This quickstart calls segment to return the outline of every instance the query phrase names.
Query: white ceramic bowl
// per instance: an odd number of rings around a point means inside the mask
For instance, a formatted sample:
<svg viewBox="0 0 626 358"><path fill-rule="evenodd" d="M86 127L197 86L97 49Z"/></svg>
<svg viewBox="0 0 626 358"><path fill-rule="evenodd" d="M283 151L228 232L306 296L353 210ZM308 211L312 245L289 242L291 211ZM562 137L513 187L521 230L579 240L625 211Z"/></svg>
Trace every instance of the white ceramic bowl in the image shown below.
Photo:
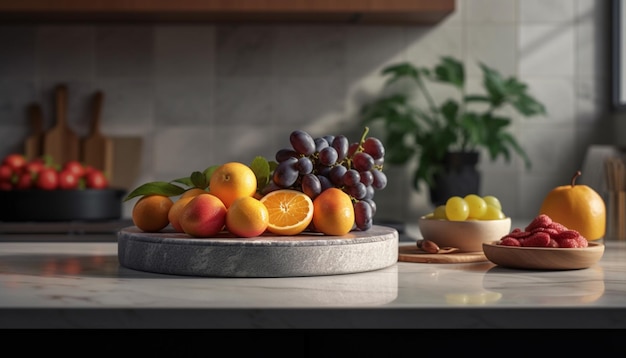
<svg viewBox="0 0 626 358"><path fill-rule="evenodd" d="M447 247L458 248L460 252L479 252L483 251L483 243L490 243L499 240L504 236L510 233L511 227L511 219L507 218L499 220L478 220L452 221L420 217L418 220L419 229L424 239L432 241L437 244L440 248Z"/></svg>

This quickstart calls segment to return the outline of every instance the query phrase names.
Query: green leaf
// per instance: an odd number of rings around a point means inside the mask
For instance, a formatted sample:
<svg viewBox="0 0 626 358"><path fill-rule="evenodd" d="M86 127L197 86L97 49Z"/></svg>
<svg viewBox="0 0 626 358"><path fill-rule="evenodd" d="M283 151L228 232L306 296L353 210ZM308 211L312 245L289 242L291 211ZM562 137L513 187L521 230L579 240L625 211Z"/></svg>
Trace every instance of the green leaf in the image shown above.
<svg viewBox="0 0 626 358"><path fill-rule="evenodd" d="M220 165L214 165L206 168L203 172L203 173L210 183L210 179L212 175L219 166L220 168Z"/></svg>
<svg viewBox="0 0 626 358"><path fill-rule="evenodd" d="M158 194L168 196L174 196L182 194L186 189L168 182L156 181L154 182L149 182L141 185L132 191L122 201L127 201L133 198L138 196Z"/></svg>
<svg viewBox="0 0 626 358"><path fill-rule="evenodd" d="M488 93L490 102L494 107L498 107L502 105L505 100L507 96L507 87L504 80L500 74L495 70L494 70L482 63L479 64L483 72L484 76L483 84Z"/></svg>
<svg viewBox="0 0 626 358"><path fill-rule="evenodd" d="M447 100L441 107L441 112L444 116L447 119L448 123L453 123L456 121L456 117L459 111L459 105L456 101L452 100Z"/></svg>
<svg viewBox="0 0 626 358"><path fill-rule="evenodd" d="M439 64L435 68L435 76L438 81L444 82L453 85L458 88L463 88L464 86L465 77L463 64L459 61L449 56L444 56Z"/></svg>
<svg viewBox="0 0 626 358"><path fill-rule="evenodd" d="M254 173L256 177L257 181L257 190L260 190L268 184L270 180L270 165L266 158L261 156L257 156L251 161L250 167Z"/></svg>
<svg viewBox="0 0 626 358"><path fill-rule="evenodd" d="M209 185L209 181L203 172L195 171L191 174L190 178L193 185L192 186L197 188L206 189Z"/></svg>
<svg viewBox="0 0 626 358"><path fill-rule="evenodd" d="M194 185L189 177L183 177L181 178L177 178L170 181L172 182L179 183L184 185L187 186L191 187Z"/></svg>
<svg viewBox="0 0 626 358"><path fill-rule="evenodd" d="M546 114L546 110L543 104L540 103L535 99L529 95L523 94L518 97L512 100L511 101L511 105L521 113L526 116L530 116L542 114Z"/></svg>
<svg viewBox="0 0 626 358"><path fill-rule="evenodd" d="M490 103L490 98L486 96L482 95L466 95L464 98L464 102L469 103L469 102L473 102Z"/></svg>
<svg viewBox="0 0 626 358"><path fill-rule="evenodd" d="M405 77L417 79L420 75L420 70L411 64L407 62L403 62L396 65L392 65L387 67L383 69L382 74L385 75L390 75L391 77L387 80L386 85L388 85L400 79Z"/></svg>

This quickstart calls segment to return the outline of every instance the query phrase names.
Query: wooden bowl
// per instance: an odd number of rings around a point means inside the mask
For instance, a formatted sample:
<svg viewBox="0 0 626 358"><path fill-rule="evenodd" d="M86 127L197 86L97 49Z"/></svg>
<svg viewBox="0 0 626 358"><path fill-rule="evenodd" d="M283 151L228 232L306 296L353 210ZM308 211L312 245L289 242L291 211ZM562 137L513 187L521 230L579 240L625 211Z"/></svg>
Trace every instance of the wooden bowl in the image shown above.
<svg viewBox="0 0 626 358"><path fill-rule="evenodd" d="M419 229L424 239L435 242L440 248L447 247L459 248L459 252L481 252L483 249L483 243L487 243L495 241L510 233L511 225L511 219L507 218L500 220L478 220L452 221L437 219L431 219L421 216L418 220Z"/></svg>
<svg viewBox="0 0 626 358"><path fill-rule="evenodd" d="M491 243L484 243L482 248L487 259L496 264L505 267L523 269L546 270L568 270L588 268L598 262L603 255L605 246L602 243L590 242L588 248L556 248L534 247L518 247L499 245L497 240Z"/></svg>

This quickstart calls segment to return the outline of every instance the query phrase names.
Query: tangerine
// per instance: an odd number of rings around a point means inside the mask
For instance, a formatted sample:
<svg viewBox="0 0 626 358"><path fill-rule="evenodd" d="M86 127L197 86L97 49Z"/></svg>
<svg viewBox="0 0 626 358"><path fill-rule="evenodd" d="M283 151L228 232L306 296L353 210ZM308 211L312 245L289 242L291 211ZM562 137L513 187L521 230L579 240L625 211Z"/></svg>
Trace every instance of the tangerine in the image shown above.
<svg viewBox="0 0 626 358"><path fill-rule="evenodd" d="M606 207L603 199L596 191L587 185L575 184L575 179L583 173L577 171L573 177L570 185L557 186L546 195L538 213L547 215L554 221L563 225L569 229L578 231L584 237L588 240L596 240L601 238L605 235L606 225Z"/></svg>
<svg viewBox="0 0 626 358"><path fill-rule="evenodd" d="M154 194L141 197L135 204L132 211L132 219L134 224L140 229L145 232L158 232L167 226L170 222L168 218L169 211L173 205L173 202L171 198L164 195Z"/></svg>
<svg viewBox="0 0 626 358"><path fill-rule="evenodd" d="M180 223L180 215L183 209L186 205L188 203L196 196L194 195L190 195L184 196L184 193L179 199L175 201L170 209L168 214L168 218L172 227L173 227L176 232L184 232Z"/></svg>
<svg viewBox="0 0 626 358"><path fill-rule="evenodd" d="M227 209L238 197L251 197L256 193L257 187L257 182L256 175L249 166L239 162L228 162L218 167L211 176L209 183L209 192L221 199Z"/></svg>
<svg viewBox="0 0 626 358"><path fill-rule="evenodd" d="M334 235L339 236L344 235L351 231L355 223L355 215L353 205L350 196L337 187L332 187L325 190L316 197L313 201L314 210L312 219L315 229L327 235Z"/></svg>
<svg viewBox="0 0 626 358"><path fill-rule="evenodd" d="M259 236L265 232L268 226L269 220L269 215L267 207L257 199L253 197L240 197L234 201L228 209L226 216L226 229L233 234L239 237L252 237Z"/></svg>
<svg viewBox="0 0 626 358"><path fill-rule="evenodd" d="M207 190L195 187L193 188L188 189L182 194L181 194L180 198L185 198L189 196L195 197L197 195L205 193L209 193L208 192Z"/></svg>
<svg viewBox="0 0 626 358"><path fill-rule="evenodd" d="M304 231L309 225L313 219L314 211L313 203L309 196L302 192L290 189L279 189L269 193L262 197L260 201L267 207L269 215L268 231L278 235L296 235Z"/></svg>

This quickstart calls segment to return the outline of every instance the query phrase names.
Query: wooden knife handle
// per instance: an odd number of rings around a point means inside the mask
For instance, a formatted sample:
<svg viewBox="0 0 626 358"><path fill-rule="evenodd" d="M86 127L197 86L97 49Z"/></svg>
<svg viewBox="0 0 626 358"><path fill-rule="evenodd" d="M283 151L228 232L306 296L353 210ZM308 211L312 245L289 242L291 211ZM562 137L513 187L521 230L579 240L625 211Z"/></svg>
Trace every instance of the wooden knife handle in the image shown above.
<svg viewBox="0 0 626 358"><path fill-rule="evenodd" d="M37 104L33 104L29 107L29 111L32 129L35 134L41 134L43 131L43 116L41 108L41 106Z"/></svg>

